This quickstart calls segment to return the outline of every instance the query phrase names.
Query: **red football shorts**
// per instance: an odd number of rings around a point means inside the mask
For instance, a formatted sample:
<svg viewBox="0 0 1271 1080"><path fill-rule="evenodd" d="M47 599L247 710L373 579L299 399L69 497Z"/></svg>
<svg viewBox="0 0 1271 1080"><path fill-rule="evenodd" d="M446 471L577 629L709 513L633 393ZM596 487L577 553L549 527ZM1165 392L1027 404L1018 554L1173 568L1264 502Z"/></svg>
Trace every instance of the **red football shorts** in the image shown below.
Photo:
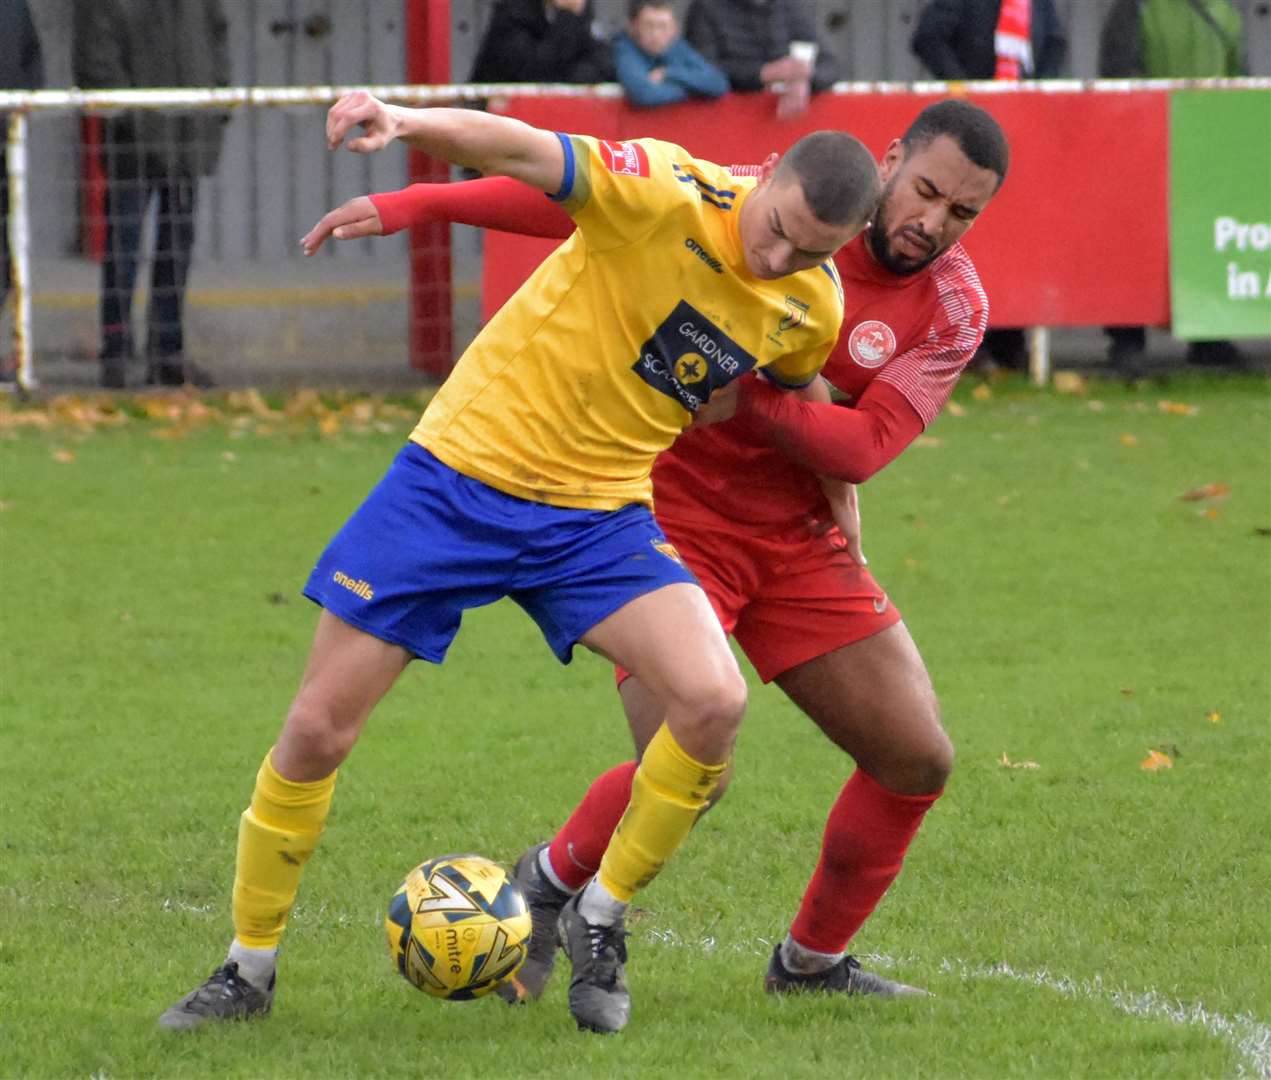
<svg viewBox="0 0 1271 1080"><path fill-rule="evenodd" d="M751 533L708 529L699 524L658 519L666 536L699 579L726 633L733 635L765 683L796 666L877 633L899 622L902 617L869 572L854 562L838 529L814 537L807 528L758 536ZM628 674L617 668L618 683Z"/></svg>

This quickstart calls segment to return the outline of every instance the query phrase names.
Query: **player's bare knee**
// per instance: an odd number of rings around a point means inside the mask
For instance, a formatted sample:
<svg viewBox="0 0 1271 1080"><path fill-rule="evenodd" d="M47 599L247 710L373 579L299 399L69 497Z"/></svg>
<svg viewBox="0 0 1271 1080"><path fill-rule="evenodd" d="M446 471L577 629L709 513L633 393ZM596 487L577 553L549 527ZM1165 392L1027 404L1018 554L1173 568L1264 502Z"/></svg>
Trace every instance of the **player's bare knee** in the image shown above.
<svg viewBox="0 0 1271 1080"><path fill-rule="evenodd" d="M349 753L357 737L359 725L343 723L330 708L303 698L296 699L289 711L278 745L288 761L302 766L307 773L328 773L338 767Z"/></svg>
<svg viewBox="0 0 1271 1080"><path fill-rule="evenodd" d="M744 715L747 699L747 686L738 672L721 675L717 678L701 680L677 694L668 714L678 713L679 723L689 730L675 735L688 751L703 755L710 747L710 756L729 753ZM682 735L689 735L694 747L689 746Z"/></svg>
<svg viewBox="0 0 1271 1080"><path fill-rule="evenodd" d="M917 763L915 782L921 790L915 793L924 794L935 792L943 788L952 772L955 755L954 746L943 729L938 724L933 730L927 744Z"/></svg>

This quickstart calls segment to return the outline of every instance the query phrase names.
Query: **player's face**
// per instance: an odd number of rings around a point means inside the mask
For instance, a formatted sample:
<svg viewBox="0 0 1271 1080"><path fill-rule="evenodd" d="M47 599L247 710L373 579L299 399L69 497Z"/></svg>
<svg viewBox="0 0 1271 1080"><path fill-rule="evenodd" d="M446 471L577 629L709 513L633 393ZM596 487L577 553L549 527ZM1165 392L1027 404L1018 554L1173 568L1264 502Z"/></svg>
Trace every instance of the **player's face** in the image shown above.
<svg viewBox="0 0 1271 1080"><path fill-rule="evenodd" d="M759 185L743 206L739 229L746 265L756 278L771 280L814 267L832 257L837 250L861 232L868 222L830 225L819 220L808 207L801 185L795 177L771 177L771 159L765 165L769 177L761 176Z"/></svg>
<svg viewBox="0 0 1271 1080"><path fill-rule="evenodd" d="M883 159L880 174L884 184L881 202L870 230L869 246L877 261L894 273L908 275L923 269L964 235L990 200L998 185L997 173L971 163L951 136L941 135L908 153L898 139L891 144Z"/></svg>
<svg viewBox="0 0 1271 1080"><path fill-rule="evenodd" d="M650 6L644 7L630 23L629 28L631 35L641 50L649 56L654 57L660 56L673 44L678 32L674 13L669 4L664 7Z"/></svg>

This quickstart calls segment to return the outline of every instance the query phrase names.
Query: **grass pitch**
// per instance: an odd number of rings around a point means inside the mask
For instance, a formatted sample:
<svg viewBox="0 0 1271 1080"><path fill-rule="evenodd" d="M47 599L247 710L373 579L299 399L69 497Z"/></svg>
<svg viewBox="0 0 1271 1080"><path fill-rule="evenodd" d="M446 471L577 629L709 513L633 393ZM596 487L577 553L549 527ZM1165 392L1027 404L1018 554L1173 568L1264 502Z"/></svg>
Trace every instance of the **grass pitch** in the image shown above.
<svg viewBox="0 0 1271 1080"><path fill-rule="evenodd" d="M853 944L879 968L936 992L927 1001L771 1000L760 989L770 944L784 933L815 860L824 817L850 766L775 689L756 686L738 750L738 780L639 904L631 945L632 1024L620 1038L603 1039L573 1029L560 976L536 1007L435 1003L389 969L381 926L383 906L406 870L427 856L467 848L507 860L560 823L593 775L630 752L606 665L587 655L560 669L520 610L505 604L471 614L446 666L413 665L376 714L341 775L327 837L308 871L285 943L275 1012L267 1021L180 1037L158 1032L156 1015L208 973L225 951L236 819L299 676L316 613L297 592L321 546L385 468L418 410L358 400L139 399L127 413L72 399L35 412L0 403L0 1077L546 1076L754 1077L1271 1076L1271 959L1267 931L1271 665L1271 400L1265 380L1231 380L1136 390L1091 386L1063 396L1006 384L958 393L953 412L862 492L867 554L928 660L960 758L946 796L927 819L900 880Z"/></svg>

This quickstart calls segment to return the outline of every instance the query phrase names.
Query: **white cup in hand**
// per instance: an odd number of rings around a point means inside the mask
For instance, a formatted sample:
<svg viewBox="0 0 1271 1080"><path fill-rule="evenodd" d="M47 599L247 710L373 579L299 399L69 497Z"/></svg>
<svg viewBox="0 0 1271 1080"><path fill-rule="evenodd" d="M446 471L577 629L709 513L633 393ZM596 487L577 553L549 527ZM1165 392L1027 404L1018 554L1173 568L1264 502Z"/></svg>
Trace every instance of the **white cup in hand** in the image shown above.
<svg viewBox="0 0 1271 1080"><path fill-rule="evenodd" d="M818 53L818 44L813 41L791 41L789 48L789 57L806 65L810 76L811 72L815 65Z"/></svg>

